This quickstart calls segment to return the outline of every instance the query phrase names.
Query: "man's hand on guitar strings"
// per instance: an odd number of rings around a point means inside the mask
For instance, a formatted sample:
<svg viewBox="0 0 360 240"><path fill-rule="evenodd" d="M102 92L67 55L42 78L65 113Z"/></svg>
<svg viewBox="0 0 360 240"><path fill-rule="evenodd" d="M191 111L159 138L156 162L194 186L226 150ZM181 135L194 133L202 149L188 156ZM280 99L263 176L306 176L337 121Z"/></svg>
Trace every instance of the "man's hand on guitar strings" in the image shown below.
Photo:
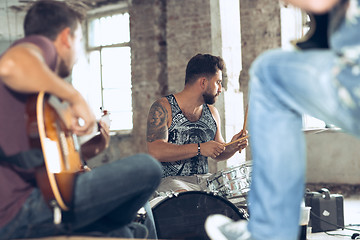
<svg viewBox="0 0 360 240"><path fill-rule="evenodd" d="M94 114L83 97L79 96L78 100L71 103L71 107L73 115L73 120L72 129L75 134L79 136L82 136L91 133L96 122L96 119ZM84 124L80 125L79 119L82 119Z"/></svg>

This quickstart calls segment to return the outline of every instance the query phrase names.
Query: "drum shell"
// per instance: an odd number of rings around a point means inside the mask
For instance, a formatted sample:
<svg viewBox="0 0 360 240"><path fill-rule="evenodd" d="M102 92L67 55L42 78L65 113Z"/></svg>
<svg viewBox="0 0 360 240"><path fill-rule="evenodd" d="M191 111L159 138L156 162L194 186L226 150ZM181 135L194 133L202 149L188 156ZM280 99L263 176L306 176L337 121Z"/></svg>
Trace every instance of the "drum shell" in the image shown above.
<svg viewBox="0 0 360 240"><path fill-rule="evenodd" d="M209 239L206 234L204 227L204 224L207 217L212 214L222 214L234 220L245 219L243 212L239 210L236 206L223 197L214 195L215 194L199 191L188 191L179 193L171 197L166 197L159 201L159 199L154 199L149 203L152 205L152 209L157 232L159 239L195 239L199 240L204 239ZM156 204L152 204L155 200Z"/></svg>

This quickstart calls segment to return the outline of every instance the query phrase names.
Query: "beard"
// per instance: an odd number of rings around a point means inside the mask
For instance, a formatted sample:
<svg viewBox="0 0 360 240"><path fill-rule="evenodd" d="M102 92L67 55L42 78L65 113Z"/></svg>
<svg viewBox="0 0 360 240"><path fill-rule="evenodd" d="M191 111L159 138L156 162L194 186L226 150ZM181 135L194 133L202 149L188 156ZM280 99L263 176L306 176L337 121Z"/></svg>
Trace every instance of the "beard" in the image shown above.
<svg viewBox="0 0 360 240"><path fill-rule="evenodd" d="M211 105L215 103L217 98L218 94L213 95L213 94L208 93L204 93L203 96L204 102L207 104Z"/></svg>
<svg viewBox="0 0 360 240"><path fill-rule="evenodd" d="M65 78L69 76L71 72L71 71L68 66L67 66L63 60L60 60L58 74L61 78Z"/></svg>

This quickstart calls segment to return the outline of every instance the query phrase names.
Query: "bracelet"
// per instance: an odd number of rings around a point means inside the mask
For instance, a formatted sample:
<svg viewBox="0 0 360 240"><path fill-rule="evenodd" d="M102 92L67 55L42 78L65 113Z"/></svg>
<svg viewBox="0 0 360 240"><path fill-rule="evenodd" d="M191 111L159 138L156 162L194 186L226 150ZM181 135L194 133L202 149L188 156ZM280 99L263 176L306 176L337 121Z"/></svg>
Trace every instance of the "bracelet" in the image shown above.
<svg viewBox="0 0 360 240"><path fill-rule="evenodd" d="M198 143L198 149L197 156L200 156L201 154L200 147L200 143Z"/></svg>

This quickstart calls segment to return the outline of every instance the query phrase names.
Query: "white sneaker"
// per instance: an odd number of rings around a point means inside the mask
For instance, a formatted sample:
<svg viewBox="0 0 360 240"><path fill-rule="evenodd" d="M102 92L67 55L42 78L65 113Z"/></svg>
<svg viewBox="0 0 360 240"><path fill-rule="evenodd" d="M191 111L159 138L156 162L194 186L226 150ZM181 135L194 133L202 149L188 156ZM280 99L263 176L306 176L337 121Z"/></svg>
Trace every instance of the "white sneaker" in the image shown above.
<svg viewBox="0 0 360 240"><path fill-rule="evenodd" d="M247 228L247 220L242 220L234 222L233 220L225 216L218 214L214 215L210 215L207 219L205 223L205 229L207 233L211 240L251 240L251 235Z"/></svg>

